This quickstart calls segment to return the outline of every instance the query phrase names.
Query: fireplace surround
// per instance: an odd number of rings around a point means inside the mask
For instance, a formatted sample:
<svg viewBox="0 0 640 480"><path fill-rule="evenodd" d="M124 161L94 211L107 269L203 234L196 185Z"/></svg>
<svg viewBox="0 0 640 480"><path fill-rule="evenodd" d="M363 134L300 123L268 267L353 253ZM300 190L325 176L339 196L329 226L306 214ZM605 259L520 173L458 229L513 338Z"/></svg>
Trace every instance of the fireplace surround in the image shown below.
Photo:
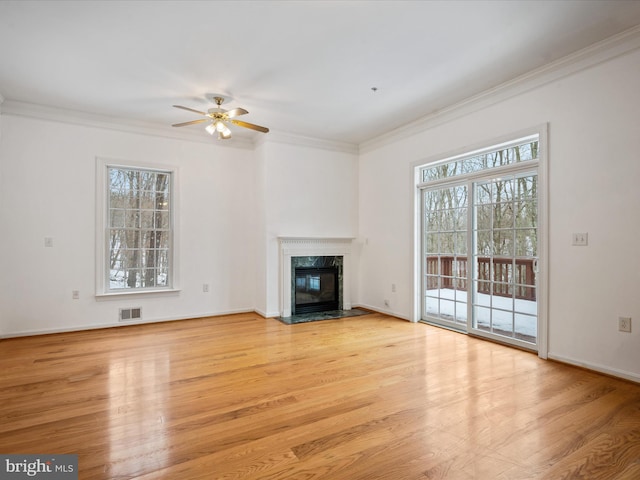
<svg viewBox="0 0 640 480"><path fill-rule="evenodd" d="M302 312L296 308L296 269L327 269L335 267L335 280L336 284L334 288L337 298L332 300L333 303L317 306L313 305L309 308L319 308L321 312L325 309L351 310L351 302L350 284L351 278L351 237L286 237L282 236L278 238L280 246L280 311L282 317L290 317L294 314L304 313L304 307ZM319 272L314 273L310 276L308 285L302 285L303 280L299 280L301 289L310 291L317 287L315 283L324 278L330 282L328 275L328 270L321 270L323 277L319 278ZM319 303L315 301L306 303Z"/></svg>

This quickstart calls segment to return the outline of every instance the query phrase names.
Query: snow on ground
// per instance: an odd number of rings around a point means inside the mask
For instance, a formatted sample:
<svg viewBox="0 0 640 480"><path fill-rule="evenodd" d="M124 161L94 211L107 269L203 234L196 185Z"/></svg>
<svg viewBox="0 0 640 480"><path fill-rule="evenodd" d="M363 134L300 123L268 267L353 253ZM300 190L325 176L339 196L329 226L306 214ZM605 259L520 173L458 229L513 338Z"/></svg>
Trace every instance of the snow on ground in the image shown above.
<svg viewBox="0 0 640 480"><path fill-rule="evenodd" d="M484 294L477 294L475 303L477 328L481 329L505 332L510 332L535 338L537 334L537 302L533 301L509 298ZM447 320L454 320L458 323L467 323L467 292L453 289L427 290L427 313L435 317L440 317Z"/></svg>

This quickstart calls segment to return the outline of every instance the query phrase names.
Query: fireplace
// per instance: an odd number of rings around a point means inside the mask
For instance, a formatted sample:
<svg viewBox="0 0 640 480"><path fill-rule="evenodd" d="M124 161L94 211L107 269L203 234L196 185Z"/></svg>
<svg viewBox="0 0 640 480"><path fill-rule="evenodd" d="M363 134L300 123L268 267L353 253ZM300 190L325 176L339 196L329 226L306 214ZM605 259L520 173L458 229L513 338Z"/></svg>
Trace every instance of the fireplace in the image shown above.
<svg viewBox="0 0 640 480"><path fill-rule="evenodd" d="M304 313L319 312L342 309L342 299L343 289L342 285L343 273L343 256L297 256L291 258L291 314L296 315Z"/></svg>
<svg viewBox="0 0 640 480"><path fill-rule="evenodd" d="M351 238L279 237L281 256L281 282L280 286L281 304L281 317L288 317L305 312L316 312L334 310L351 310L350 279Z"/></svg>
<svg viewBox="0 0 640 480"><path fill-rule="evenodd" d="M335 266L328 267L303 267L295 268L294 274L295 280L294 302L292 310L293 315L315 312L321 312L339 309L339 269Z"/></svg>

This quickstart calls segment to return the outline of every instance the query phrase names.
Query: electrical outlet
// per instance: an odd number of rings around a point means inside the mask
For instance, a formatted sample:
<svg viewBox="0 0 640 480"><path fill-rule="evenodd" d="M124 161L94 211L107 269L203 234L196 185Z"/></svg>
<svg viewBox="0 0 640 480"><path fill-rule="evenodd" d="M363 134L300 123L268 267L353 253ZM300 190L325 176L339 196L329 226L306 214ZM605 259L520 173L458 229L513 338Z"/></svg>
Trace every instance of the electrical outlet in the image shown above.
<svg viewBox="0 0 640 480"><path fill-rule="evenodd" d="M77 300L80 298L79 291L77 290L73 290L72 293L72 299Z"/></svg>
<svg viewBox="0 0 640 480"><path fill-rule="evenodd" d="M202 289L203 292L205 293L209 292L209 284L205 283L204 282Z"/></svg>
<svg viewBox="0 0 640 480"><path fill-rule="evenodd" d="M575 246L587 246L588 244L588 233L573 233L572 236L572 245Z"/></svg>
<svg viewBox="0 0 640 480"><path fill-rule="evenodd" d="M396 285L397 284L393 283L391 285L391 292L394 293L396 292Z"/></svg>
<svg viewBox="0 0 640 480"><path fill-rule="evenodd" d="M631 333L631 317L619 317L618 322L618 327L619 331L624 332Z"/></svg>
<svg viewBox="0 0 640 480"><path fill-rule="evenodd" d="M53 247L53 238L51 237L45 237L44 240L44 246L48 248L49 248Z"/></svg>

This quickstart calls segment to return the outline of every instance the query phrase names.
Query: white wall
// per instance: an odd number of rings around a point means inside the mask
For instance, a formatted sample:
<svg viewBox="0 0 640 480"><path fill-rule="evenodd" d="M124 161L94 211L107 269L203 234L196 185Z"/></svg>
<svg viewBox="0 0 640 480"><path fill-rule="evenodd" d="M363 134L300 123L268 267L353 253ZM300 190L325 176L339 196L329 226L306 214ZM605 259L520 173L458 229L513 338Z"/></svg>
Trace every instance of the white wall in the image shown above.
<svg viewBox="0 0 640 480"><path fill-rule="evenodd" d="M324 236L355 236L357 231L357 156L353 153L266 141L254 150L159 137L4 114L0 118L0 127L3 134L0 150L0 221L2 228L0 251L4 274L0 276L0 335L6 336L117 325L118 308L142 306L144 321L176 319L255 310L268 317L280 314L277 235ZM179 293L95 298L95 223L96 157L178 167ZM44 248L44 237L53 237L54 248ZM80 300L72 300L72 290L80 290ZM202 292L204 282L210 285L209 293Z"/></svg>
<svg viewBox="0 0 640 480"><path fill-rule="evenodd" d="M355 237L357 233L358 165L357 154L273 142L262 145L260 154L263 168L261 189L265 212L265 234L263 246L265 257L265 290L265 299L257 302L265 307L265 311L268 316L280 315L279 294L279 251L277 236Z"/></svg>
<svg viewBox="0 0 640 480"><path fill-rule="evenodd" d="M4 114L0 117L3 136L0 146L0 220L2 232L0 294L3 335L85 328L117 324L119 307L142 306L144 321L182 318L254 309L254 251L246 245L253 234L255 193L254 184L254 153L250 150L224 147L97 128L80 126ZM176 294L95 299L95 181L96 156L179 167L179 274L181 292ZM44 237L53 237L54 248L44 248ZM80 300L72 300L72 290L80 290ZM210 283L210 293L203 293L202 283Z"/></svg>
<svg viewBox="0 0 640 480"><path fill-rule="evenodd" d="M411 163L447 153L549 122L549 356L640 381L640 257L637 253L637 240L640 236L638 209L640 205L640 92L640 50L635 51L462 116L360 154L360 235L363 241L359 282L359 302L384 311L383 299L390 298L392 312L404 318L413 318L413 192L411 180ZM634 332L630 334L617 332L617 316L632 316ZM571 247L571 232L589 232L589 247ZM397 294L390 294L390 283L397 283Z"/></svg>

